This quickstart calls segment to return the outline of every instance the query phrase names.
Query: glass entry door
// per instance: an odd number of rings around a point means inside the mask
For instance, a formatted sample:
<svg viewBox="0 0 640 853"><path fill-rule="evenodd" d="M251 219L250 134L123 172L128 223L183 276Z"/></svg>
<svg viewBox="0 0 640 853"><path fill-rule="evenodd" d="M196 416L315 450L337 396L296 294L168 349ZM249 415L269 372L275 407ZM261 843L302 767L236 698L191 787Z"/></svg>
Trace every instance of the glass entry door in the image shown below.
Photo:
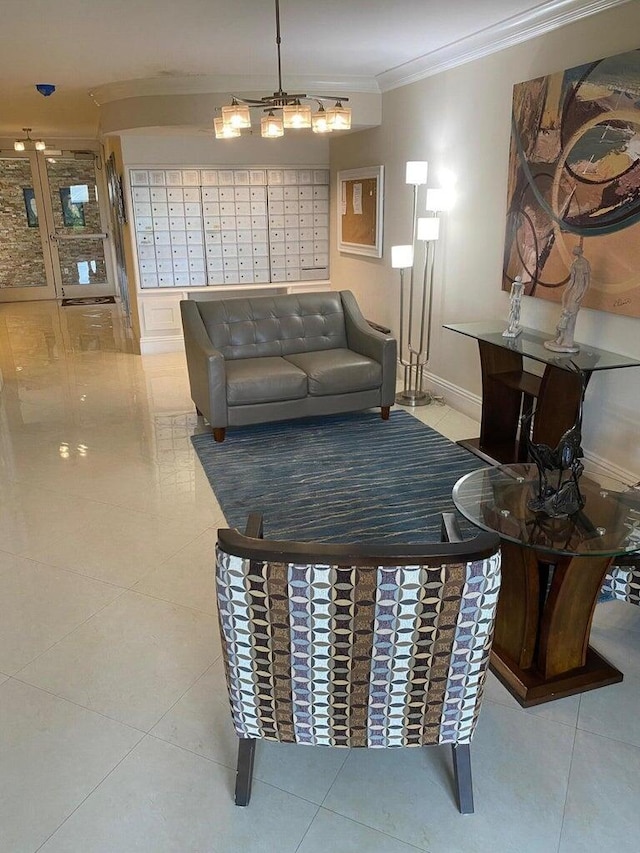
<svg viewBox="0 0 640 853"><path fill-rule="evenodd" d="M9 152L0 154L0 302L57 298L52 258L49 249L49 231L46 217L41 215L43 208L43 195L39 179L35 152L18 156Z"/></svg>
<svg viewBox="0 0 640 853"><path fill-rule="evenodd" d="M59 283L59 294L64 297L113 295L114 291L104 244L108 237L105 228L96 168L97 160L92 154L80 154L45 158L47 183L52 215L51 250Z"/></svg>
<svg viewBox="0 0 640 853"><path fill-rule="evenodd" d="M106 198L102 197L103 181L99 157L90 152L30 152L18 155L8 151L0 153L0 302L113 295L115 291L110 248L106 244L109 238L106 228Z"/></svg>

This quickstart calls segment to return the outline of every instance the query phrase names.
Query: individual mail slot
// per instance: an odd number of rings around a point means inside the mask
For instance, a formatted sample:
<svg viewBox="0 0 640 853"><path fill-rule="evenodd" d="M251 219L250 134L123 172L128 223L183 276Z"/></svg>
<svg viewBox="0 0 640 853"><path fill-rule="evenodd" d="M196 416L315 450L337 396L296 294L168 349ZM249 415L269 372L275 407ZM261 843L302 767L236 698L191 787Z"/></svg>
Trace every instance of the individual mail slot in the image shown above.
<svg viewBox="0 0 640 853"><path fill-rule="evenodd" d="M177 202L169 202L168 206L169 210L169 216L180 217L185 217L185 208L183 203Z"/></svg>
<svg viewBox="0 0 640 853"><path fill-rule="evenodd" d="M285 232L284 228L280 229L275 229L271 230L270 235L271 242L274 243L284 242L285 238Z"/></svg>
<svg viewBox="0 0 640 853"><path fill-rule="evenodd" d="M289 243L290 242L299 240L299 230L296 228L285 228L285 242Z"/></svg>
<svg viewBox="0 0 640 853"><path fill-rule="evenodd" d="M301 228L299 231L300 240L309 241L313 241L314 237L314 232L313 228Z"/></svg>
<svg viewBox="0 0 640 853"><path fill-rule="evenodd" d="M270 203L273 201L284 200L284 188L281 186L269 186L268 189L268 198Z"/></svg>
<svg viewBox="0 0 640 853"><path fill-rule="evenodd" d="M298 223L300 228L312 227L314 224L314 218L313 214L302 214L299 216Z"/></svg>
<svg viewBox="0 0 640 853"><path fill-rule="evenodd" d="M252 257L252 247L250 243L242 244L239 243L237 246L237 251L238 257L245 257L249 258Z"/></svg>
<svg viewBox="0 0 640 853"><path fill-rule="evenodd" d="M289 201L285 200L284 203L284 209L285 215L290 214L299 214L299 203L297 200L293 201Z"/></svg>
<svg viewBox="0 0 640 853"><path fill-rule="evenodd" d="M296 281L300 279L300 271L299 267L291 268L286 270L286 279L289 281Z"/></svg>
<svg viewBox="0 0 640 853"><path fill-rule="evenodd" d="M269 283L269 274L268 270L254 270L254 282L259 283Z"/></svg>
<svg viewBox="0 0 640 853"><path fill-rule="evenodd" d="M266 216L251 216L251 229L266 229L268 226L268 221Z"/></svg>
<svg viewBox="0 0 640 853"><path fill-rule="evenodd" d="M270 248L270 252L272 257L281 255L284 256L285 254L285 243L283 242L280 243L272 242Z"/></svg>
<svg viewBox="0 0 640 853"><path fill-rule="evenodd" d="M153 245L144 244L138 247L138 255L141 260L155 260L156 257L155 252Z"/></svg>
<svg viewBox="0 0 640 853"><path fill-rule="evenodd" d="M224 232L228 232L233 231L235 234L236 228L236 218L234 217L225 216L220 218L221 230Z"/></svg>
<svg viewBox="0 0 640 853"><path fill-rule="evenodd" d="M253 270L246 271L240 270L239 273L239 279L240 283L254 283L254 275Z"/></svg>
<svg viewBox="0 0 640 853"><path fill-rule="evenodd" d="M177 186L181 186L183 182L182 177L182 170L166 170L165 174L166 180L166 185Z"/></svg>
<svg viewBox="0 0 640 853"><path fill-rule="evenodd" d="M138 244L141 245L149 244L154 242L154 237L152 231L144 233L138 233L137 238Z"/></svg>
<svg viewBox="0 0 640 853"><path fill-rule="evenodd" d="M285 211L285 201L269 201L269 213L272 215L283 215Z"/></svg>
<svg viewBox="0 0 640 853"><path fill-rule="evenodd" d="M202 192L202 202L219 202L219 191L218 187L203 187Z"/></svg>
<svg viewBox="0 0 640 853"><path fill-rule="evenodd" d="M244 257L240 256L238 259L238 269L241 270L253 269L253 259L249 257Z"/></svg>
<svg viewBox="0 0 640 853"><path fill-rule="evenodd" d="M269 260L267 256L262 257L254 257L253 260L254 269L265 270L269 268Z"/></svg>
<svg viewBox="0 0 640 853"><path fill-rule="evenodd" d="M236 202L249 202L251 199L251 194L250 187L240 187L236 186L234 189L234 197Z"/></svg>
<svg viewBox="0 0 640 853"><path fill-rule="evenodd" d="M296 186L288 186L283 188L283 196L285 201L298 200L299 196L299 188Z"/></svg>
<svg viewBox="0 0 640 853"><path fill-rule="evenodd" d="M138 184L149 185L149 173L145 170L132 170L130 173L131 184Z"/></svg>
<svg viewBox="0 0 640 853"><path fill-rule="evenodd" d="M158 287L158 276L155 274L143 274L141 277L141 285L143 288L152 287Z"/></svg>
<svg viewBox="0 0 640 853"><path fill-rule="evenodd" d="M300 277L301 281L316 280L327 278L328 274L328 268L314 268L309 269L301 269L300 273Z"/></svg>
<svg viewBox="0 0 640 853"><path fill-rule="evenodd" d="M286 266L288 269L294 267L299 268L300 263L299 259L299 255L286 256Z"/></svg>
<svg viewBox="0 0 640 853"><path fill-rule="evenodd" d="M323 200L313 201L313 209L314 213L328 213L328 201Z"/></svg>
<svg viewBox="0 0 640 853"><path fill-rule="evenodd" d="M298 170L298 183L301 185L308 184L312 184L312 171L307 169L302 170Z"/></svg>
<svg viewBox="0 0 640 853"><path fill-rule="evenodd" d="M134 213L136 217L150 217L152 214L152 208L150 203L137 202L134 206Z"/></svg>
<svg viewBox="0 0 640 853"><path fill-rule="evenodd" d="M299 250L301 255L313 254L313 249L314 249L312 241L300 241L299 246Z"/></svg>
<svg viewBox="0 0 640 853"><path fill-rule="evenodd" d="M150 192L148 188L142 187L134 187L132 191L132 195L134 203L146 203L150 202Z"/></svg>
<svg viewBox="0 0 640 853"><path fill-rule="evenodd" d="M251 203L247 201L248 202L235 202L235 213L236 217L245 216L250 217L252 212L251 207Z"/></svg>
<svg viewBox="0 0 640 853"><path fill-rule="evenodd" d="M229 257L237 258L237 246L234 242L226 245L224 243L222 249L222 253L224 258L231 258Z"/></svg>
<svg viewBox="0 0 640 853"><path fill-rule="evenodd" d="M205 216L220 216L220 206L218 202L208 202L203 204L203 212Z"/></svg>
<svg viewBox="0 0 640 853"><path fill-rule="evenodd" d="M252 226L251 216L236 216L236 228L239 230L251 230Z"/></svg>
<svg viewBox="0 0 640 853"><path fill-rule="evenodd" d="M238 283L238 275L237 271L233 272L229 271L224 273L224 280L225 284L231 284Z"/></svg>
<svg viewBox="0 0 640 853"><path fill-rule="evenodd" d="M223 269L223 262L222 258L217 258L207 257L207 269L210 271L218 271Z"/></svg>
<svg viewBox="0 0 640 853"><path fill-rule="evenodd" d="M285 216L285 220L284 224L286 229L290 229L293 228L298 229L299 225L299 217L296 215L288 215L290 216Z"/></svg>
<svg viewBox="0 0 640 853"><path fill-rule="evenodd" d="M272 256L270 262L270 266L272 270L284 270L286 267L286 260L284 256Z"/></svg>
<svg viewBox="0 0 640 853"><path fill-rule="evenodd" d="M201 182L203 186L217 186L218 182L218 174L217 170L203 169L201 172Z"/></svg>
<svg viewBox="0 0 640 853"><path fill-rule="evenodd" d="M266 201L267 197L266 191L266 187L262 186L252 186L250 189L250 200L255 201Z"/></svg>
<svg viewBox="0 0 640 853"><path fill-rule="evenodd" d="M235 202L235 192L233 186L225 186L219 188L219 200L222 202Z"/></svg>
<svg viewBox="0 0 640 853"><path fill-rule="evenodd" d="M187 217L185 221L187 231L197 231L201 232L203 225L203 220L198 217Z"/></svg>
<svg viewBox="0 0 640 853"><path fill-rule="evenodd" d="M252 229L252 241L254 244L261 243L268 243L269 235L267 230L257 229Z"/></svg>
<svg viewBox="0 0 640 853"><path fill-rule="evenodd" d="M283 182L285 185L298 185L298 170L284 170L283 178Z"/></svg>
<svg viewBox="0 0 640 853"><path fill-rule="evenodd" d="M208 284L212 285L224 283L224 274L222 270L209 270L207 273L208 280Z"/></svg>
<svg viewBox="0 0 640 853"><path fill-rule="evenodd" d="M313 255L309 255L301 253L299 257L299 263L301 268L310 268L314 266L314 260Z"/></svg>
<svg viewBox="0 0 640 853"><path fill-rule="evenodd" d="M186 234L188 244L195 244L199 245L203 244L203 236L202 231L187 231Z"/></svg>
<svg viewBox="0 0 640 853"><path fill-rule="evenodd" d="M174 286L174 273L168 273L166 274L158 274L158 286Z"/></svg>
<svg viewBox="0 0 640 853"><path fill-rule="evenodd" d="M243 229L238 229L236 233L237 233L237 242L240 244L249 244L252 242L251 231Z"/></svg>
<svg viewBox="0 0 640 853"><path fill-rule="evenodd" d="M152 260L141 260L139 266L141 274L150 273L155 273L158 269L155 258Z"/></svg>
<svg viewBox="0 0 640 853"><path fill-rule="evenodd" d="M200 286L206 285L207 281L206 273L203 269L203 271L191 272L189 276L189 281L191 285Z"/></svg>
<svg viewBox="0 0 640 853"><path fill-rule="evenodd" d="M251 215L267 215L267 207L266 202L253 201L250 203Z"/></svg>
<svg viewBox="0 0 640 853"><path fill-rule="evenodd" d="M201 245L188 245L188 257L192 259L200 258L204 259L204 247Z"/></svg>
<svg viewBox="0 0 640 853"><path fill-rule="evenodd" d="M172 245L187 245L187 233L184 231L171 231L171 241Z"/></svg>
<svg viewBox="0 0 640 853"><path fill-rule="evenodd" d="M329 246L328 241L322 240L324 241L314 241L313 245L313 249L314 255L323 254L328 255L329 250Z"/></svg>
<svg viewBox="0 0 640 853"><path fill-rule="evenodd" d="M231 216L235 217L236 209L235 202L228 201L224 202L220 201L220 214L223 216Z"/></svg>
<svg viewBox="0 0 640 853"><path fill-rule="evenodd" d="M189 268L189 262L187 258L175 258L173 261L173 272L187 272Z"/></svg>
<svg viewBox="0 0 640 853"><path fill-rule="evenodd" d="M254 258L263 257L268 257L268 243L254 243L252 247L252 253Z"/></svg>
<svg viewBox="0 0 640 853"><path fill-rule="evenodd" d="M231 258L224 258L224 267L225 271L232 271L230 270L238 271L238 260L235 256Z"/></svg>
<svg viewBox="0 0 640 853"><path fill-rule="evenodd" d="M169 226L171 231L181 231L185 230L186 224L184 217L173 216L169 218Z"/></svg>
<svg viewBox="0 0 640 853"><path fill-rule="evenodd" d="M175 285L182 286L190 284L190 278L188 273L174 273L174 281Z"/></svg>
<svg viewBox="0 0 640 853"><path fill-rule="evenodd" d="M170 245L157 245L155 248L155 254L157 259L166 259L172 257L172 249Z"/></svg>
<svg viewBox="0 0 640 853"><path fill-rule="evenodd" d="M219 217L210 217L204 219L204 225L205 231L215 232L219 232L221 229L221 223Z"/></svg>
<svg viewBox="0 0 640 853"><path fill-rule="evenodd" d="M282 281L286 281L287 276L285 270L275 270L271 269L271 281L274 282Z"/></svg>
<svg viewBox="0 0 640 853"><path fill-rule="evenodd" d="M203 258L191 258L189 261L189 272L203 272L205 268L205 262Z"/></svg>
<svg viewBox="0 0 640 853"><path fill-rule="evenodd" d="M201 215L201 207L199 203L185 202L184 208L185 212L185 216L190 217L195 217Z"/></svg>
<svg viewBox="0 0 640 853"><path fill-rule="evenodd" d="M314 257L314 266L321 267L328 265L328 255L323 253L324 254L319 254Z"/></svg>
<svg viewBox="0 0 640 853"><path fill-rule="evenodd" d="M163 186L167 183L166 176L164 170L153 170L148 173L149 175L149 183L152 185Z"/></svg>
<svg viewBox="0 0 640 853"><path fill-rule="evenodd" d="M282 229L285 225L284 216L274 216L269 217L269 223L272 229Z"/></svg>
<svg viewBox="0 0 640 853"><path fill-rule="evenodd" d="M313 220L315 225L324 227L328 227L328 214L314 214Z"/></svg>
<svg viewBox="0 0 640 853"><path fill-rule="evenodd" d="M184 258L188 257L187 249L187 245L173 245L171 248L173 258Z"/></svg>
<svg viewBox="0 0 640 853"><path fill-rule="evenodd" d="M184 201L184 196L182 188L171 187L167 191L167 199L169 203L174 202L180 202L180 203Z"/></svg>
<svg viewBox="0 0 640 853"><path fill-rule="evenodd" d="M313 186L313 198L318 200L322 199L327 200L329 199L329 186Z"/></svg>
<svg viewBox="0 0 640 853"><path fill-rule="evenodd" d="M235 230L231 231L224 231L224 229L221 233L223 245L236 245L237 241L237 234Z"/></svg>
<svg viewBox="0 0 640 853"><path fill-rule="evenodd" d="M170 234L168 231L162 231L154 233L154 238L156 245L170 245L171 241Z"/></svg>
<svg viewBox="0 0 640 853"><path fill-rule="evenodd" d="M317 241L323 240L328 241L329 237L328 228L324 227L313 228L314 240Z"/></svg>
<svg viewBox="0 0 640 853"><path fill-rule="evenodd" d="M158 187L152 187L149 191L151 202L167 203L167 190L164 188Z"/></svg>
<svg viewBox="0 0 640 853"><path fill-rule="evenodd" d="M164 202L155 202L151 204L152 215L155 217L168 217L168 204Z"/></svg>
<svg viewBox="0 0 640 853"><path fill-rule="evenodd" d="M200 203L200 190L195 187L189 187L183 189L183 195L185 203L189 202Z"/></svg>
<svg viewBox="0 0 640 853"><path fill-rule="evenodd" d="M207 243L206 248L206 253L208 258L213 258L222 257L223 251L223 246L219 243Z"/></svg>
<svg viewBox="0 0 640 853"><path fill-rule="evenodd" d="M151 217L136 217L136 229L138 232L149 231L153 231L153 221Z"/></svg>
<svg viewBox="0 0 640 853"><path fill-rule="evenodd" d="M200 183L200 171L191 169L189 170L183 170L182 175L182 183L186 185L194 186L198 186Z"/></svg>
<svg viewBox="0 0 640 853"><path fill-rule="evenodd" d="M298 196L300 200L309 200L313 199L313 186L301 186L298 188L299 196Z"/></svg>
<svg viewBox="0 0 640 853"><path fill-rule="evenodd" d="M314 206L314 201L300 201L299 204L299 214L310 214L314 212L313 208Z"/></svg>

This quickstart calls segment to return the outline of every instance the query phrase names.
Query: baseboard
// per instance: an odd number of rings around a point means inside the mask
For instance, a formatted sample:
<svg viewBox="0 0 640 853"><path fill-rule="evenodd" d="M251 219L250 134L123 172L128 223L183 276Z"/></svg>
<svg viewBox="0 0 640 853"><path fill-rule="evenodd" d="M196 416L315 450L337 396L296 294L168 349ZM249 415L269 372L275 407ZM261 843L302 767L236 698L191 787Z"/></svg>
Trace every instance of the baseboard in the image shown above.
<svg viewBox="0 0 640 853"><path fill-rule="evenodd" d="M630 484L640 481L640 475L636 472L632 472L625 468L620 467L598 455L589 451L585 451L584 462L586 474L591 474L597 477L608 477L620 483Z"/></svg>
<svg viewBox="0 0 640 853"><path fill-rule="evenodd" d="M184 341L183 337L180 333L179 335L163 336L160 338L144 337L140 338L140 352L142 355L149 354L155 354L184 351Z"/></svg>

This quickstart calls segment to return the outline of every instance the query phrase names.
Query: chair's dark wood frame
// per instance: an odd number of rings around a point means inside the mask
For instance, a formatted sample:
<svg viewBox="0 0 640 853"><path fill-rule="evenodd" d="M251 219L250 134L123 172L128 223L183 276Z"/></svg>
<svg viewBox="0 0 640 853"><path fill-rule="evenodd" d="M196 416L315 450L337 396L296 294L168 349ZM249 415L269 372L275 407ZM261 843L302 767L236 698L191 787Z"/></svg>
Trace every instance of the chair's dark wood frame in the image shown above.
<svg viewBox="0 0 640 853"><path fill-rule="evenodd" d="M356 566L412 565L418 561L423 565L437 565L443 561L454 562L456 557L469 561L485 559L498 551L500 541L497 534L483 531L470 540L462 540L454 513L442 513L442 542L422 545L390 545L379 543L347 545L264 540L261 513L250 513L244 534L234 529L219 529L218 540L223 551L256 562L293 562ZM470 744L452 744L454 777L458 807L462 815L474 812ZM250 800L256 740L251 738L239 738L235 792L235 805L247 806Z"/></svg>

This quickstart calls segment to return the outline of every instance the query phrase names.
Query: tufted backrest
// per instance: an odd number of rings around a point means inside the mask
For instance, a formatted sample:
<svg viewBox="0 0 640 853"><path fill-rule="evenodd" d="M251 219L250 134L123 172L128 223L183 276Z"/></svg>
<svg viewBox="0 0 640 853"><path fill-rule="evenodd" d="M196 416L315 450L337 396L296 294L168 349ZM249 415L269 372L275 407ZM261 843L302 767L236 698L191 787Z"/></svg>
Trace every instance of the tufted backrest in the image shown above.
<svg viewBox="0 0 640 853"><path fill-rule="evenodd" d="M295 295L269 296L203 301L197 303L202 318L212 344L228 359L284 355L303 352L347 347L344 315L340 294L335 291Z"/></svg>
<svg viewBox="0 0 640 853"><path fill-rule="evenodd" d="M309 561L286 554L292 544L301 550L303 543L264 543L278 558L252 559L260 553L260 540L242 537L237 531L220 530L217 552L216 587L224 660L233 722L239 737L347 747L385 747L470 742L478 716L492 639L500 579L500 559L498 538L486 533L467 543L468 558L461 557L461 545L423 546L423 556L378 559L365 566L361 557L349 564L344 556L347 546L335 546L343 555L331 561Z"/></svg>

